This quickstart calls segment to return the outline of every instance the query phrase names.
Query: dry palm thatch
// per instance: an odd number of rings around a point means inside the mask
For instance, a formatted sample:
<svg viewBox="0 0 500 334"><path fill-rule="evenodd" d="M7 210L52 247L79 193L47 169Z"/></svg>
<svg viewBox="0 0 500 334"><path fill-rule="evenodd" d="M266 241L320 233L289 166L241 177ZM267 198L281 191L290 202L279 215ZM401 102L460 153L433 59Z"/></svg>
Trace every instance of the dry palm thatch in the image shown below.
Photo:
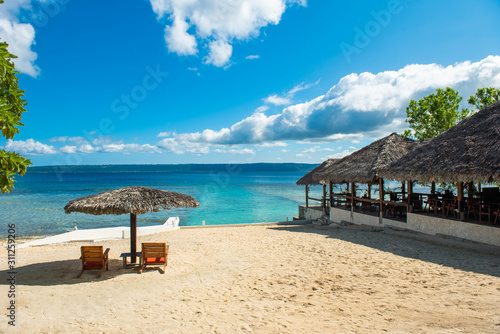
<svg viewBox="0 0 500 334"><path fill-rule="evenodd" d="M320 165L316 167L311 171L306 174L295 183L298 185L320 185L319 181L315 180L313 180L313 176L319 173L333 165L339 159L329 159L325 161Z"/></svg>
<svg viewBox="0 0 500 334"><path fill-rule="evenodd" d="M345 182L372 183L377 182L379 175L379 170L408 153L417 143L413 140L401 136L393 132L392 134L377 141L341 159L331 166L320 173L313 176L313 179L322 182L343 180Z"/></svg>
<svg viewBox="0 0 500 334"><path fill-rule="evenodd" d="M382 176L401 180L406 179L413 179L425 182L473 182L489 182L500 181L500 102L489 106L418 147L407 155L391 164L381 171Z"/></svg>
<svg viewBox="0 0 500 334"><path fill-rule="evenodd" d="M109 214L121 215L122 214L143 214L147 212L157 212L161 209L169 209L173 207L198 207L199 203L191 196L179 193L144 187L126 187L101 193L78 198L71 201L64 207L66 213L79 212L96 215Z"/></svg>

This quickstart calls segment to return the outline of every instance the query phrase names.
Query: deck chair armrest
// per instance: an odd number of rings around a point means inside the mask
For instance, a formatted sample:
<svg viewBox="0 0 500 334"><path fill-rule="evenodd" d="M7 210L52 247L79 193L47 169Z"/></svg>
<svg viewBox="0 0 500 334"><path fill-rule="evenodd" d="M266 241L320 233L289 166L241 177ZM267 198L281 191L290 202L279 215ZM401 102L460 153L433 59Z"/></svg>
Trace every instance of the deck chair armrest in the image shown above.
<svg viewBox="0 0 500 334"><path fill-rule="evenodd" d="M103 256L105 259L108 258L108 253L109 255L110 248L107 248L103 254Z"/></svg>

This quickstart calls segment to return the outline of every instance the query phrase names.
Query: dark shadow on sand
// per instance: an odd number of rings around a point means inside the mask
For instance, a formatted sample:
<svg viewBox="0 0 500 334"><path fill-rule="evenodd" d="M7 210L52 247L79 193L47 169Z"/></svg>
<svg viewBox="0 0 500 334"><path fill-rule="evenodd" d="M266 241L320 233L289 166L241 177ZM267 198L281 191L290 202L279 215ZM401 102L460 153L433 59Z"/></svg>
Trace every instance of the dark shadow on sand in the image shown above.
<svg viewBox="0 0 500 334"><path fill-rule="evenodd" d="M15 274L16 284L18 286L26 285L31 286L44 286L67 285L101 281L105 281L121 275L130 274L138 274L138 268L122 269L122 261L117 259L109 259L109 270L105 271L102 276L98 279L99 270L85 270L81 278L77 277L81 270L81 261L77 259L73 260L69 260L39 263L16 267L14 270ZM9 285L8 278L12 275L11 270L2 270L0 273L0 285Z"/></svg>
<svg viewBox="0 0 500 334"><path fill-rule="evenodd" d="M368 247L400 256L424 261L466 271L493 276L500 277L500 247L484 245L485 253L481 249L482 245L459 241L445 239L408 232L399 232L388 229L357 226L347 226L338 228L307 225L299 226L286 226L270 227L270 229L302 233L313 233L340 240ZM334 258L335 254L330 254Z"/></svg>

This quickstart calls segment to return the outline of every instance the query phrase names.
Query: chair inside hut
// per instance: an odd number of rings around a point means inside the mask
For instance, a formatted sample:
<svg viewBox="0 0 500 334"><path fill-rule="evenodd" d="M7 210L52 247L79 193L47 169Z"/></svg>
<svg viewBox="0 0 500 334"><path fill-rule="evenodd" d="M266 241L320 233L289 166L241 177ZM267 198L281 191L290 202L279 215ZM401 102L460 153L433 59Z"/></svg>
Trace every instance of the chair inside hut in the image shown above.
<svg viewBox="0 0 500 334"><path fill-rule="evenodd" d="M462 182L457 184L456 195L449 189L445 189L443 193L436 192L436 184L432 183L431 189L429 194L423 194L410 192L408 203L412 206L412 212L421 212L441 216L448 219L457 219L463 221L494 224L500 221L500 192L498 187L486 187L481 190L481 185L470 182L466 184Z"/></svg>
<svg viewBox="0 0 500 334"><path fill-rule="evenodd" d="M483 216L487 219L488 223L492 223L492 219L494 216L495 220L493 222L495 225L498 220L497 217L500 210L500 192L498 187L484 187L479 194L481 202L479 209L479 218L481 221Z"/></svg>

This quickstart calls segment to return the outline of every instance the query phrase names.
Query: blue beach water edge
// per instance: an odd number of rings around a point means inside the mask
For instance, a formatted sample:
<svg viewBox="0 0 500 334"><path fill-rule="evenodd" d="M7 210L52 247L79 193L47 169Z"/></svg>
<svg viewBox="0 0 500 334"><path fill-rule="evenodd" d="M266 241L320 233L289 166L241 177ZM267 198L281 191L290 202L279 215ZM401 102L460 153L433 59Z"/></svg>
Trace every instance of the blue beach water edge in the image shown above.
<svg viewBox="0 0 500 334"><path fill-rule="evenodd" d="M128 215L102 215L98 216L80 213L65 214L64 207L70 200L80 197L127 186L144 186L183 193L193 196L201 205L197 208L180 208L138 215L138 226L162 224L170 217L179 216L181 226L208 225L274 222L290 220L298 213L298 205L304 203L304 187L294 183L317 165L313 164L264 164L192 164L176 165L107 165L85 166L43 166L30 168L24 177L17 177L15 187L11 194L0 195L0 214L4 225L15 223L18 237L34 237L58 234L76 228L85 229L107 227L126 226L130 223ZM321 192L321 187L312 187L313 191Z"/></svg>

